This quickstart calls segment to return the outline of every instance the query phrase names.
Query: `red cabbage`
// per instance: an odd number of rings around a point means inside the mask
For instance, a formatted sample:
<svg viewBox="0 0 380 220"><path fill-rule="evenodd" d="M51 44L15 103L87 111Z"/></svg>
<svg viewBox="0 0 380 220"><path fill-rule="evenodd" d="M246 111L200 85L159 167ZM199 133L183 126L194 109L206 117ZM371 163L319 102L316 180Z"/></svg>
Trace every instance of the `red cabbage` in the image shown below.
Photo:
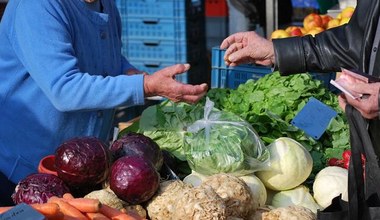
<svg viewBox="0 0 380 220"><path fill-rule="evenodd" d="M119 198L131 204L139 204L143 202L147 201L154 195L158 188L159 184L160 177L158 172L155 168L150 161L148 161L142 157L134 155L136 156L124 156L116 160L112 166L111 169L109 180L110 187Z"/></svg>
<svg viewBox="0 0 380 220"><path fill-rule="evenodd" d="M20 181L16 186L15 191L12 195L12 198L15 204L26 203L26 204L41 203L46 203L50 197L54 196L61 197L66 193L70 192L68 187L66 185L63 180L56 176L52 174L39 173L35 173L28 176Z"/></svg>
<svg viewBox="0 0 380 220"><path fill-rule="evenodd" d="M121 137L112 144L110 148L113 158L113 160L117 160L119 158L123 156L127 156L136 155L141 156L152 162L156 169L160 170L163 163L163 156L160 148L156 142L149 137L144 135L144 134L132 132L128 132Z"/></svg>
<svg viewBox="0 0 380 220"><path fill-rule="evenodd" d="M107 149L104 143L96 137L80 137L71 139L65 142L58 147L55 153L55 164L57 171L57 175L69 186L72 191L84 194L95 189L99 188L106 179L108 175L109 167L109 157Z"/></svg>

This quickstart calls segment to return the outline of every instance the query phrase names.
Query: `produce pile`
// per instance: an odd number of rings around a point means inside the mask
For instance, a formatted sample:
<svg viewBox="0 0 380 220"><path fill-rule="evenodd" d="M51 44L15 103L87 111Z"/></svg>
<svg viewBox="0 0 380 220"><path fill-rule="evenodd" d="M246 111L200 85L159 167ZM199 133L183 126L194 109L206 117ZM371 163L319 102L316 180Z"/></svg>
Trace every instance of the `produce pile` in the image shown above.
<svg viewBox="0 0 380 220"><path fill-rule="evenodd" d="M196 105L166 101L148 108L142 114L140 119L119 133L116 140L108 146L94 137L78 137L63 143L56 149L54 167L57 174L38 173L32 174L19 182L12 197L16 204L26 203L49 219L150 219L154 220L179 219L183 220L204 219L245 219L250 220L263 219L267 220L286 219L316 219L317 210L326 208L334 197L342 195L342 199L347 199L347 166L349 161L348 130L345 117L338 107L336 95L329 92L321 82L306 74L283 77L276 72L254 81L250 80L235 89L211 89L205 99ZM315 140L289 123L311 97L315 98L334 108L338 113L320 140ZM0 207L0 213L8 210L13 207Z"/></svg>
<svg viewBox="0 0 380 220"><path fill-rule="evenodd" d="M348 6L341 10L341 11L335 18L327 14L318 14L313 12L305 16L302 23L302 26L296 26L292 25L287 27L283 29L277 29L271 33L271 39L282 38L307 35L309 34L313 36L326 30L340 26L348 23L356 7Z"/></svg>
<svg viewBox="0 0 380 220"><path fill-rule="evenodd" d="M314 163L313 172L311 178L320 170L327 165L327 161L331 158L341 158L344 151L350 148L349 143L349 133L347 120L338 103L337 95L329 91L320 80L315 80L308 74L298 74L287 76L280 76L279 72L274 72L263 77L256 81L252 80L248 80L245 84L241 84L236 90L228 89L211 89L208 94L208 97L215 102L216 108L235 113L251 124L265 144L271 144L276 138L283 137L290 137L299 142L311 153ZM338 114L331 122L326 131L319 140L315 140L307 135L301 130L290 124L290 122L305 105L311 97L315 98L334 109Z"/></svg>

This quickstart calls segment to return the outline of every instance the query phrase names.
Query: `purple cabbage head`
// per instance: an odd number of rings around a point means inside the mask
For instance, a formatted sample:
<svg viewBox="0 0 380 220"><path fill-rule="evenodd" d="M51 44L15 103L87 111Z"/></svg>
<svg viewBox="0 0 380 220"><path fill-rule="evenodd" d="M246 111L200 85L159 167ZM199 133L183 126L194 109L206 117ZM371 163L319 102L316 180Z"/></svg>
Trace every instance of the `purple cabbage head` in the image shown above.
<svg viewBox="0 0 380 220"><path fill-rule="evenodd" d="M66 185L63 180L56 176L52 174L39 173L35 173L28 176L20 181L16 186L15 191L12 195L12 198L15 204L26 203L26 204L41 203L46 203L50 197L54 196L61 197L66 193L70 192L68 187Z"/></svg>

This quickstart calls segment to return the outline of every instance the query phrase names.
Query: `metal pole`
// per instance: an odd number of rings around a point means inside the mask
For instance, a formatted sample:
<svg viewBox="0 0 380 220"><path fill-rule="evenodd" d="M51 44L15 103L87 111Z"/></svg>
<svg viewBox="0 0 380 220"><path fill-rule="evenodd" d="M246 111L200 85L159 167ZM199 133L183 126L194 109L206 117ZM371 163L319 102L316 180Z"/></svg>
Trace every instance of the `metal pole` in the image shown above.
<svg viewBox="0 0 380 220"><path fill-rule="evenodd" d="M268 38L275 29L278 29L278 0L266 0L266 37Z"/></svg>

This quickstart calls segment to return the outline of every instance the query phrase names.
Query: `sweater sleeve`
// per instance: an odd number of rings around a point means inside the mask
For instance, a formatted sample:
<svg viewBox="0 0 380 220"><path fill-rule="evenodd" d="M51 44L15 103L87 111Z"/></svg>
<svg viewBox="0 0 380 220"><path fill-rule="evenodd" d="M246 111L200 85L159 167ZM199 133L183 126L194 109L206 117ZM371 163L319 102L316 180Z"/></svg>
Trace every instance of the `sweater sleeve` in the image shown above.
<svg viewBox="0 0 380 220"><path fill-rule="evenodd" d="M122 75L122 70L114 76L92 75L86 72L81 72L77 64L78 62L73 47L73 40L75 33L70 32L71 24L69 19L75 19L67 15L60 5L63 2L54 0L26 0L20 2L16 11L13 30L10 37L13 42L13 46L18 57L24 66L38 86L51 101L56 108L62 111L69 111L112 108L123 105L136 105L144 103L143 79L143 75L136 75L130 76ZM126 69L130 64L125 59L122 63ZM90 36L82 36L85 38Z"/></svg>

